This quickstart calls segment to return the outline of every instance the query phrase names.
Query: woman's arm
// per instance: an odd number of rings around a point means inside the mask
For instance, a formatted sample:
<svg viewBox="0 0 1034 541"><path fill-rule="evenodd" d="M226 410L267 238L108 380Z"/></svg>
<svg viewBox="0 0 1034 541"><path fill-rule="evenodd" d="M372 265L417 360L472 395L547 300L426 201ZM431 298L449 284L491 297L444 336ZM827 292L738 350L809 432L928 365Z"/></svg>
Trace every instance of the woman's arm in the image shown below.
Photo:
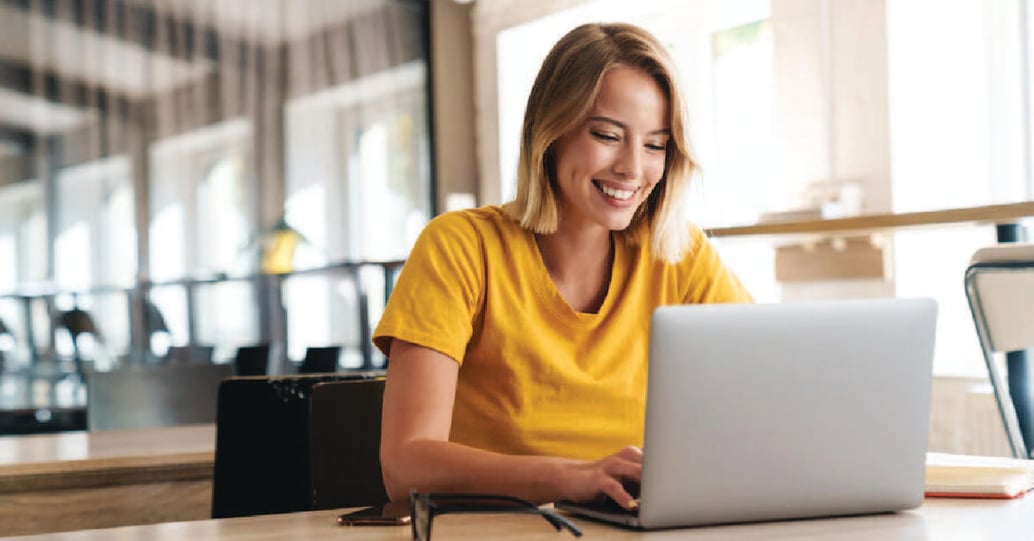
<svg viewBox="0 0 1034 541"><path fill-rule="evenodd" d="M634 447L628 447L601 460L589 462L547 456L517 456L485 451L448 441L450 431L459 365L452 358L433 350L397 339L392 341L383 409L380 457L386 491L391 500L404 500L410 489L435 492L469 492L511 495L541 504L564 499L584 501L606 494L628 509L634 506L632 496L622 487L622 481L640 481L642 452Z"/></svg>

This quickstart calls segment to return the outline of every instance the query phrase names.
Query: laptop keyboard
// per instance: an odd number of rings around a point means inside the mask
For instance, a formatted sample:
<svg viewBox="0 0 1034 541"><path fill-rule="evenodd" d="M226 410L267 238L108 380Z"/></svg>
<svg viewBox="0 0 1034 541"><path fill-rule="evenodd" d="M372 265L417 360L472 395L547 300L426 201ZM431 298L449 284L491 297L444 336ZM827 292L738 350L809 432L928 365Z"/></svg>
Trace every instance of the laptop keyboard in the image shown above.
<svg viewBox="0 0 1034 541"><path fill-rule="evenodd" d="M627 509L618 504L616 501L608 497L604 501L599 503L588 504L585 506L590 506L607 513L614 513L625 514L637 517L639 508L638 507L639 499L636 498L637 507L632 510Z"/></svg>

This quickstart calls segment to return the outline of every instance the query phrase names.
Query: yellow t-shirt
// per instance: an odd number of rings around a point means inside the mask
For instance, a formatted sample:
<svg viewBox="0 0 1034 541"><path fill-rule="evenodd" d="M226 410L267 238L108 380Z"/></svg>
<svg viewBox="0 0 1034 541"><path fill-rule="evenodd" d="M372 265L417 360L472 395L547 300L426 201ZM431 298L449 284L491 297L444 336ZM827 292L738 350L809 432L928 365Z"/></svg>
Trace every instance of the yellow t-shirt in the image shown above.
<svg viewBox="0 0 1034 541"><path fill-rule="evenodd" d="M664 304L751 302L751 298L737 278L724 266L700 229L693 228L693 251L678 264L667 264L653 257L646 242L637 247L616 239L611 281L603 304L595 314L577 312L562 298L544 265L533 234L502 213L498 206L442 214L427 225L407 259L372 340L386 354L394 337L441 352L460 363L450 440L482 449L510 454L547 455L596 460L628 445L643 445L649 325L653 309Z"/></svg>

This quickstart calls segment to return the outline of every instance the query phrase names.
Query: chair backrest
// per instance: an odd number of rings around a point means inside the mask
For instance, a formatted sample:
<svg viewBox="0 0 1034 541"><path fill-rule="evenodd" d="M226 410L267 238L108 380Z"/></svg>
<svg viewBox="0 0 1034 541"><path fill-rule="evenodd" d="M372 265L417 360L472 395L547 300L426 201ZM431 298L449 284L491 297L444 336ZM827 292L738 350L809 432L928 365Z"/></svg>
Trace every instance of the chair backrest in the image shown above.
<svg viewBox="0 0 1034 541"><path fill-rule="evenodd" d="M381 374L368 372L300 376L281 376L232 378L224 382L219 388L215 459L213 476L212 517L219 518L300 511L312 509L312 494L309 449L309 400L313 386L323 382L370 378Z"/></svg>
<svg viewBox="0 0 1034 541"><path fill-rule="evenodd" d="M1025 349L1034 347L1034 250L1034 244L1005 243L984 248L975 252L965 273L965 289L990 380L1013 455L1017 458L1031 458L1030 448L1034 448L1034 393L1030 387L1028 374L1031 370ZM1005 370L1003 375L994 357L995 352L1005 352Z"/></svg>
<svg viewBox="0 0 1034 541"><path fill-rule="evenodd" d="M211 363L214 347L210 345L189 345L187 346L171 346L168 350L165 356L165 361L170 363L191 364L204 364Z"/></svg>
<svg viewBox="0 0 1034 541"><path fill-rule="evenodd" d="M382 402L385 383L383 379L319 383L314 387L310 401L309 438L310 459L312 478L313 508L322 509L376 505L388 501L383 482L379 456Z"/></svg>
<svg viewBox="0 0 1034 541"><path fill-rule="evenodd" d="M974 315L979 324L983 321L988 345L992 351L1018 351L1034 347L1034 299L1034 244L1001 244L980 249L973 256L966 274L966 288Z"/></svg>
<svg viewBox="0 0 1034 541"><path fill-rule="evenodd" d="M340 356L341 346L325 346L323 347L308 347L303 361L299 369L299 373L305 374L320 373L329 373L336 372L338 368L338 360Z"/></svg>
<svg viewBox="0 0 1034 541"><path fill-rule="evenodd" d="M270 345L267 343L255 345L239 347L236 353L234 361L235 373L239 376L263 376L268 374L268 370Z"/></svg>
<svg viewBox="0 0 1034 541"><path fill-rule="evenodd" d="M158 427L198 423L211 423L215 421L218 389L223 380L232 376L233 368L227 364L171 364L156 366L126 366L107 372L92 371L86 375L87 389L87 424L90 431Z"/></svg>

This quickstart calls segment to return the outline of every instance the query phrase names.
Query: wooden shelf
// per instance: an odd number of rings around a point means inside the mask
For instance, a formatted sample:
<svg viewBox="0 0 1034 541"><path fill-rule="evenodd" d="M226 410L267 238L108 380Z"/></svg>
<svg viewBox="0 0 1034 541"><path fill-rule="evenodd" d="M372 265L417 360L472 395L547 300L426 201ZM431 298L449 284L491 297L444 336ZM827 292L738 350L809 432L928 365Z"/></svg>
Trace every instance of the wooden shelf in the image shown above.
<svg viewBox="0 0 1034 541"><path fill-rule="evenodd" d="M1022 218L1034 217L1034 201L1028 202L895 214L872 214L843 218L765 223L750 225L709 228L705 230L711 237L730 237L803 234L821 234L871 232L904 227L938 225L964 223L983 223L992 224L1012 222Z"/></svg>

